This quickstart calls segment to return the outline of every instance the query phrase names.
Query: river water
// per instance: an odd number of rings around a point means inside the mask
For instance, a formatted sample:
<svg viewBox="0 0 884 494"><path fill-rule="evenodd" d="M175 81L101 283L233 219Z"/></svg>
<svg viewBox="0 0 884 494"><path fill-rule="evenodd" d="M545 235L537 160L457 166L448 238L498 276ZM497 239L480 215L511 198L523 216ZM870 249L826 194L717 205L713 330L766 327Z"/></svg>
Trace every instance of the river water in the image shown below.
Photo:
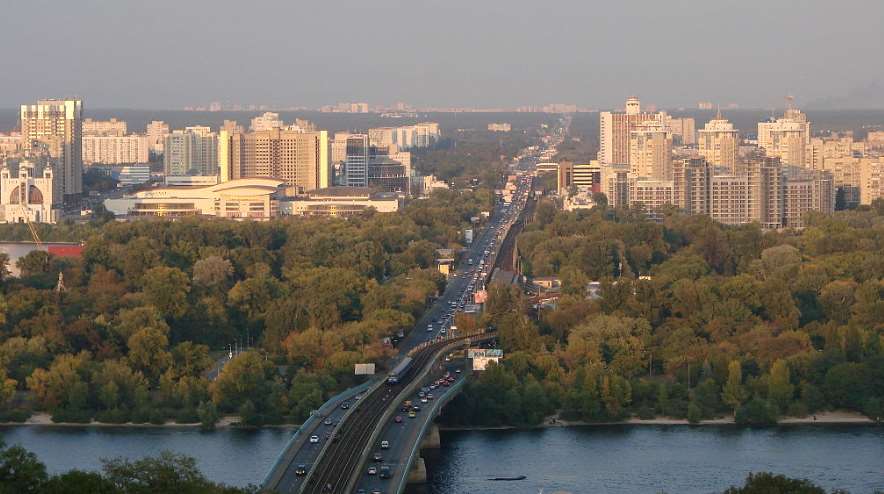
<svg viewBox="0 0 884 494"><path fill-rule="evenodd" d="M741 483L750 471L768 471L809 479L829 489L844 488L855 494L884 490L884 427L856 426L794 426L765 429L743 429L730 426L602 426L518 431L442 432L442 450L428 456L431 478L429 485L408 491L420 494L528 494L564 492L575 493L713 493ZM207 434L194 429L150 428L97 428L27 426L0 428L0 436L8 444L20 444L37 454L53 474L73 468L98 470L101 458L121 456L133 458L157 454L164 449L196 457L200 468L211 479L235 485L258 484L290 436L292 429L233 430L224 428ZM527 475L522 481L488 481L489 477L513 477Z"/></svg>
<svg viewBox="0 0 884 494"><path fill-rule="evenodd" d="M714 493L742 483L749 472L768 471L811 480L829 489L844 488L855 494L884 490L884 428L865 426L793 426L765 429L744 429L731 426L646 426L642 425L544 429L529 431L474 431L441 433L442 449L429 463L432 480L428 487L413 491L433 494L466 493L502 494L575 493ZM527 475L522 481L488 481L494 477L515 477Z"/></svg>
<svg viewBox="0 0 884 494"><path fill-rule="evenodd" d="M57 473L73 469L100 470L102 458L126 457L130 459L157 455L165 449L197 458L199 469L210 479L232 485L242 486L260 483L293 432L293 428L271 428L256 430L243 430L224 428L211 432L201 432L197 428L93 427L14 426L0 428L0 435L7 445L20 444L37 455L51 473Z"/></svg>

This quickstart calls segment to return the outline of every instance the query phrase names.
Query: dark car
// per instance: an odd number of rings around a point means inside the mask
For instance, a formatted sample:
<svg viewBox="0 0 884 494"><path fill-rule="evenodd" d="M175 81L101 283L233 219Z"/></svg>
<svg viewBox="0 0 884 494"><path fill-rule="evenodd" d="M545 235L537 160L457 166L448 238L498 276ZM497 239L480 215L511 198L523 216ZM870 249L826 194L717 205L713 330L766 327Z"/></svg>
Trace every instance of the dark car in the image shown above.
<svg viewBox="0 0 884 494"><path fill-rule="evenodd" d="M402 423L402 417L397 415L394 419L394 422L398 424L398 423Z"/></svg>
<svg viewBox="0 0 884 494"><path fill-rule="evenodd" d="M373 461L378 462L384 461L383 460L383 455L379 452L375 452L373 456Z"/></svg>
<svg viewBox="0 0 884 494"><path fill-rule="evenodd" d="M390 466L384 465L382 465L379 470L379 477L385 479L389 479L392 475L392 474Z"/></svg>
<svg viewBox="0 0 884 494"><path fill-rule="evenodd" d="M349 403L345 402L341 404L341 409L349 409L350 406Z"/></svg>
<svg viewBox="0 0 884 494"><path fill-rule="evenodd" d="M307 471L306 465L304 464L299 464L296 468L295 472L297 476L302 476L306 475Z"/></svg>

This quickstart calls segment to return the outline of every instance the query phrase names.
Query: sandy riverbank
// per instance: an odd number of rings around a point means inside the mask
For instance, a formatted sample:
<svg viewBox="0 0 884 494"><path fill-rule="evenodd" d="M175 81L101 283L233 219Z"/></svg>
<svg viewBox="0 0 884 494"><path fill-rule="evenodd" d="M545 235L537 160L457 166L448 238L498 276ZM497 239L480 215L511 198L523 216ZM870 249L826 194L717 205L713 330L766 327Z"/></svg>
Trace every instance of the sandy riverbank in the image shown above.
<svg viewBox="0 0 884 494"><path fill-rule="evenodd" d="M659 417L652 419L631 418L620 422L592 422L563 420L557 417L550 417L543 423L530 428L534 429L543 428L587 426L636 425L692 425L696 426L709 425L735 425L734 417L726 417L704 420L696 424L690 424L688 420L669 417ZM873 425L874 421L863 415L854 412L844 411L830 411L804 417L786 417L779 420L778 425L806 425L810 424L829 425L845 424L866 425ZM442 426L441 430L505 430L518 429L518 427L506 426L483 427L479 426L447 427Z"/></svg>
<svg viewBox="0 0 884 494"><path fill-rule="evenodd" d="M1 422L0 426L47 426L70 427L133 427L156 428L190 428L199 427L201 423L179 423L172 421L168 421L163 424L139 423L109 423L93 421L89 423L57 422L53 422L50 414L44 413L36 413L23 422ZM241 420L238 416L223 416L214 427L219 428L232 427Z"/></svg>

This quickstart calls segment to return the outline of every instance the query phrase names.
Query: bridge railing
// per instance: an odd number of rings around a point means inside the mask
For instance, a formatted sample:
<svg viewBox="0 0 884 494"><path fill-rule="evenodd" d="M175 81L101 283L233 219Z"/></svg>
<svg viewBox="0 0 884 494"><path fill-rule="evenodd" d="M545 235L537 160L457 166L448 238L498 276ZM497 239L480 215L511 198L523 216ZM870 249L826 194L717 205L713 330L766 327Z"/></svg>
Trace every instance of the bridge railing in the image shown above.
<svg viewBox="0 0 884 494"><path fill-rule="evenodd" d="M419 434L412 448L404 465L398 486L394 492L397 494L403 494L407 485L407 480L416 457L419 453L423 438L431 424L433 424L435 418L446 404L456 396L462 387L465 386L467 379L464 377L451 386L443 396L439 400L435 400L422 426Z"/></svg>
<svg viewBox="0 0 884 494"><path fill-rule="evenodd" d="M292 435L266 475L261 485L263 489L275 489L289 465L300 448L295 446L304 441L308 431L312 430L319 420L336 407L338 402L348 399L368 389L374 381L370 380L362 384L345 390L330 398L307 418Z"/></svg>
<svg viewBox="0 0 884 494"><path fill-rule="evenodd" d="M414 393L420 386L432 370L437 360L444 354L464 343L469 344L472 340L473 336L466 337L463 336L451 339L454 340L441 347L434 353L432 358L416 378L412 380L388 403L386 408L379 421L375 426L361 454L359 464L361 466L366 462L369 455L374 448L381 433L396 412L404 396L408 396ZM352 492L362 472L358 468L353 474L347 485L347 492Z"/></svg>

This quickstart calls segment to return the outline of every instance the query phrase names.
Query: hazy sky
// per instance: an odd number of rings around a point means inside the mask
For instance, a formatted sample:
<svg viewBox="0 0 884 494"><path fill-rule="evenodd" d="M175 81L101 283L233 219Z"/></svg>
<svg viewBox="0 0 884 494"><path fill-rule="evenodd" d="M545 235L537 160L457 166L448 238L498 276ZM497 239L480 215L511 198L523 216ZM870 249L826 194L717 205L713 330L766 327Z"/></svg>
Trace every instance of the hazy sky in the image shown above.
<svg viewBox="0 0 884 494"><path fill-rule="evenodd" d="M4 48L0 70L0 107L11 107L41 97L79 94L93 107L168 108L219 102L317 106L341 101L406 102L422 105L506 106L559 102L606 108L620 105L627 94L638 94L644 102L670 107L695 105L698 99L756 107L781 106L785 93L795 94L797 103L859 106L868 97L870 106L884 107L884 0L699 0L695 1L493 0L284 0L6 0L0 20L0 42Z"/></svg>

